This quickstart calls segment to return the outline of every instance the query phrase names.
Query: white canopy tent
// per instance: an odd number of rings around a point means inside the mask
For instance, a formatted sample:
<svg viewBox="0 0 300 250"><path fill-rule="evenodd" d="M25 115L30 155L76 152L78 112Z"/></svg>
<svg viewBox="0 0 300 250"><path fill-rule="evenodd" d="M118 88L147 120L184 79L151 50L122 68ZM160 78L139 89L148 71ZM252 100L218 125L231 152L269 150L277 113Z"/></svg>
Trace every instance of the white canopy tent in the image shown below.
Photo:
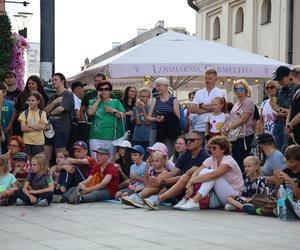
<svg viewBox="0 0 300 250"><path fill-rule="evenodd" d="M213 68L218 72L218 76L223 77L232 77L236 78L240 77L251 78L270 78L278 66L287 64L278 61L218 43L204 40L172 31L169 31L138 45L133 47L99 63L76 75L67 80L72 81L78 80L85 81L90 81L95 73L102 72L107 74L109 78L128 78L149 76L153 77L164 76L176 76L181 85L198 76L203 76L206 70Z"/></svg>

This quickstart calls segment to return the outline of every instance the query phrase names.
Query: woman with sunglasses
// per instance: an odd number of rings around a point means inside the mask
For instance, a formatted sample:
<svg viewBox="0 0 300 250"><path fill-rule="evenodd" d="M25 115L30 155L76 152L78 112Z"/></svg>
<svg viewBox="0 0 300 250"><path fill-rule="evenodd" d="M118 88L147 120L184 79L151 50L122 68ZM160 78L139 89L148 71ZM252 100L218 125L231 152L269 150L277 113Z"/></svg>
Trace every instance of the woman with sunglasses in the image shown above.
<svg viewBox="0 0 300 250"><path fill-rule="evenodd" d="M243 191L244 183L241 171L237 163L230 154L230 150L231 146L229 140L223 136L217 136L208 141L208 147L212 155L204 161L201 167L198 168L193 174L186 186L186 195L174 208L181 210L200 210L199 204L200 200L206 197L210 197L209 208L215 208L221 206L219 205L225 206L228 198L232 195L238 195ZM221 204L217 202L213 202L212 195L216 195ZM201 182L201 186L197 191L197 187Z"/></svg>
<svg viewBox="0 0 300 250"><path fill-rule="evenodd" d="M223 134L227 136L230 131L236 131L237 138L231 140L232 146L232 155L241 168L242 172L244 172L243 161L250 154L251 148L251 143L253 139L254 135L253 122L253 118L255 110L255 105L250 97L250 91L248 83L244 79L236 80L233 86L234 93L239 101L234 105L231 111L228 119L224 126L223 130Z"/></svg>
<svg viewBox="0 0 300 250"><path fill-rule="evenodd" d="M261 107L260 114L261 114L259 124L259 132L260 134L264 133L273 134L273 130L275 122L275 112L272 107L272 106L276 105L277 101L277 97L278 85L276 81L267 81L265 84L265 90L267 94L268 98L269 99L267 99L261 103Z"/></svg>
<svg viewBox="0 0 300 250"><path fill-rule="evenodd" d="M124 135L124 111L125 111L123 106L119 100L110 98L112 90L112 84L107 80L101 82L97 85L96 89L98 93L97 97L90 100L89 103L89 107L87 111L88 115L92 116L92 122L89 134L89 141L90 149L93 158L96 158L96 153L93 151L96 150L101 146L105 145L110 148L111 156L114 154L113 140L119 138Z"/></svg>

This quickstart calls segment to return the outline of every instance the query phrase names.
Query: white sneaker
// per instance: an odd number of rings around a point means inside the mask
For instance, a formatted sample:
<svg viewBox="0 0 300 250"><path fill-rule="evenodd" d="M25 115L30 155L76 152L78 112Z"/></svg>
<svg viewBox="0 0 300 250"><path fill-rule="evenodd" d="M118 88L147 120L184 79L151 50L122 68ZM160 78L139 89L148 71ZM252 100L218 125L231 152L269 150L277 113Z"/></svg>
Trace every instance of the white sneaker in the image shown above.
<svg viewBox="0 0 300 250"><path fill-rule="evenodd" d="M141 199L138 194L135 193L129 196L123 197L120 198L120 199L123 204L124 204L138 208L143 208L144 206L144 201L142 200Z"/></svg>
<svg viewBox="0 0 300 250"><path fill-rule="evenodd" d="M179 207L186 203L187 200L183 197L177 204L173 206L174 209L178 209L178 207Z"/></svg>
<svg viewBox="0 0 300 250"><path fill-rule="evenodd" d="M22 199L18 198L17 197L16 204L18 206L25 205L25 203Z"/></svg>
<svg viewBox="0 0 300 250"><path fill-rule="evenodd" d="M38 201L35 206L48 206L49 204L47 200L48 199L42 199Z"/></svg>
<svg viewBox="0 0 300 250"><path fill-rule="evenodd" d="M177 207L177 209L185 211L196 211L200 210L200 208L199 203L195 203L192 199L188 199L183 205Z"/></svg>
<svg viewBox="0 0 300 250"><path fill-rule="evenodd" d="M227 203L224 208L226 212L227 211L235 211L238 209L232 205L228 203Z"/></svg>

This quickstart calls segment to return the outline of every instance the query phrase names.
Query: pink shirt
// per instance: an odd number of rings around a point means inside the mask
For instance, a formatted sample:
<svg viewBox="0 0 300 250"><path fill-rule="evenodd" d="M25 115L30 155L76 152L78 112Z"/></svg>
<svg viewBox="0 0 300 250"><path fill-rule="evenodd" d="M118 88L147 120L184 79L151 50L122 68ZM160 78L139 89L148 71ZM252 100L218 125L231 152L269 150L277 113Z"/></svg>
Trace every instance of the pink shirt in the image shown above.
<svg viewBox="0 0 300 250"><path fill-rule="evenodd" d="M238 113L242 114L246 112L250 114L250 116L245 125L246 126L242 125L242 128L240 133L244 136L248 136L253 134L254 133L253 126L253 117L255 110L254 102L253 102L251 98L247 97L246 97L244 101L240 104L238 103L234 104L234 105L230 113L230 116L236 114L234 113ZM246 128L246 132L245 130Z"/></svg>
<svg viewBox="0 0 300 250"><path fill-rule="evenodd" d="M212 156L206 159L203 163L204 166L208 168L217 169L220 166L226 164L232 169L226 173L222 176L236 191L241 192L243 191L244 183L242 175L242 173L239 166L232 156L230 155L225 155L221 161L219 166L217 164L217 160L212 157Z"/></svg>

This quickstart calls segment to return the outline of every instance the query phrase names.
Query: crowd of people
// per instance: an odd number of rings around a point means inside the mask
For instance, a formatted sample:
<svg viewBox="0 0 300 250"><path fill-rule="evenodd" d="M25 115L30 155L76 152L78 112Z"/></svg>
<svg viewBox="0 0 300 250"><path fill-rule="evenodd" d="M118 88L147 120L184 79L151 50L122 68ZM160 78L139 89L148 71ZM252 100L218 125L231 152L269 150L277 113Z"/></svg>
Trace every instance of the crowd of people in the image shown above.
<svg viewBox="0 0 300 250"><path fill-rule="evenodd" d="M233 103L226 101L226 92L216 86L218 79L215 69L208 69L205 74L205 87L189 92L189 101L182 106L170 90L170 81L165 77L156 78L154 89L127 87L121 100L113 97L113 86L101 72L94 76L94 89L84 91L86 84L74 81L68 91L65 75L56 72L52 77L53 94L48 96L39 77L30 75L22 92L16 88L14 71L8 71L3 82L0 82L0 106L1 114L0 205L29 205L46 206L53 202L65 202L72 204L118 199L123 204L139 208L159 209L160 204L171 204L175 209L188 211L221 207L228 211L242 211L251 214L261 214L261 209L252 204L252 198L255 194L262 193L274 194L280 184L290 186L293 196L286 200L287 206L295 217L300 218L300 145L300 83L300 66L293 69L281 65L274 73L274 78L264 84L266 97L259 107L252 101L250 87L245 79L235 80L232 87L237 101Z"/></svg>

